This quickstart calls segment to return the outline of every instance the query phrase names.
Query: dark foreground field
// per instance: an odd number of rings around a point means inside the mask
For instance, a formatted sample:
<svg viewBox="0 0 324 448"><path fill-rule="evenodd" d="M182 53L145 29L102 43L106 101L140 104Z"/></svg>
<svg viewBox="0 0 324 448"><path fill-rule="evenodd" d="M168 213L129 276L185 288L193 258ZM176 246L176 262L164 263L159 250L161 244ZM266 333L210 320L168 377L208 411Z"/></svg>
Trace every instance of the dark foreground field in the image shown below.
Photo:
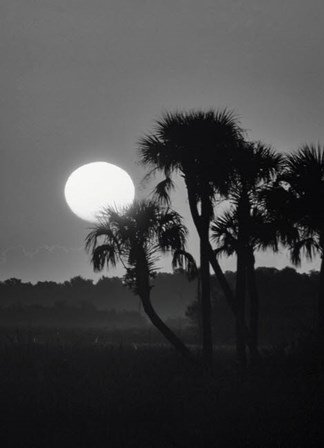
<svg viewBox="0 0 324 448"><path fill-rule="evenodd" d="M246 380L242 381L238 378L233 353L229 350L215 350L215 369L213 377L205 377L196 369L189 368L176 353L166 347L120 343L110 344L103 333L98 336L95 331L58 332L53 330L0 330L0 398L1 402L0 447L48 448L53 447L142 447L295 447L308 447L323 446L323 423L322 416L324 395L323 360L317 345L309 342L288 353L278 349L265 354L257 371L249 372Z"/></svg>

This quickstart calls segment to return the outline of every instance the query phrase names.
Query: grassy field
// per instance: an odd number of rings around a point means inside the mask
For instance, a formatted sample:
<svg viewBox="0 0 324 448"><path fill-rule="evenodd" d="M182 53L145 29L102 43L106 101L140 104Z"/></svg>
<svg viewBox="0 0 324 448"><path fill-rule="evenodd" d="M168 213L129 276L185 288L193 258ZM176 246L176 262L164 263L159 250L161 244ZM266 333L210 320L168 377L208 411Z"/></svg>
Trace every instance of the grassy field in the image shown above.
<svg viewBox="0 0 324 448"><path fill-rule="evenodd" d="M215 350L215 369L212 377L206 377L196 368L191 368L167 346L144 344L139 340L129 343L116 334L114 341L111 335L90 330L18 329L0 329L0 398L1 402L0 447L48 448L53 447L165 447L302 447L323 446L322 412L324 399L323 356L314 343L305 343L290 353L277 349L266 353L257 371L250 371L246 380L239 380L233 350Z"/></svg>

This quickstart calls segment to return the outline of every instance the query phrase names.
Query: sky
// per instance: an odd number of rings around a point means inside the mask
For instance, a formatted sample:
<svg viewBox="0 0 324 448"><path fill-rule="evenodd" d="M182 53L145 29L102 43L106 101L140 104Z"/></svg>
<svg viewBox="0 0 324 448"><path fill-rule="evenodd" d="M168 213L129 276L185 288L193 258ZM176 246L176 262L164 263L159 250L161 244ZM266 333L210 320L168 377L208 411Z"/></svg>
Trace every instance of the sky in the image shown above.
<svg viewBox="0 0 324 448"><path fill-rule="evenodd" d="M1 158L0 171L1 228L0 239L0 281L14 276L32 282L47 280L63 281L77 275L95 279L103 274L93 274L88 255L84 250L84 240L92 224L81 220L70 211L64 199L65 182L72 171L85 163L104 161L118 165L129 173L135 184L137 198L147 197L153 187L140 185L145 172L138 162L137 141L152 129L155 120L167 111L219 108L227 107L236 113L251 139L260 139L281 152L293 151L305 143L324 143L324 92L323 83L324 61L324 3L319 0L243 0L163 0L1 0L0 11L0 136ZM183 215L190 230L188 249L198 258L198 241L190 216L184 188L179 179L173 201L174 207ZM281 268L289 264L289 256L283 251L278 255L259 253L256 264ZM221 259L223 269L235 269L235 259ZM306 272L319 266L317 261L302 264L301 269ZM161 270L171 270L168 261L161 261ZM118 269L104 275L122 275Z"/></svg>

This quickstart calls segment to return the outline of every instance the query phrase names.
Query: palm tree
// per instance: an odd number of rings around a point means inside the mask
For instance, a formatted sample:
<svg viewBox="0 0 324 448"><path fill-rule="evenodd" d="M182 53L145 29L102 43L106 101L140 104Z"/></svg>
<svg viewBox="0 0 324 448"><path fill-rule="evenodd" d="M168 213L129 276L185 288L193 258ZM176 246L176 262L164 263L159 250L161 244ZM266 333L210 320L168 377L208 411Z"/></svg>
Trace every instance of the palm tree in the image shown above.
<svg viewBox="0 0 324 448"><path fill-rule="evenodd" d="M243 369L246 363L245 344L246 343L242 324L245 320L245 309L246 291L249 290L250 300L250 333L252 345L251 354L255 356L257 352L257 330L259 301L255 281L254 265L255 261L254 253L256 249L270 246L277 251L278 235L275 223L270 219L264 206L259 199L264 189L268 187L282 167L282 156L276 153L269 147L259 142L244 142L238 149L234 162L235 173L232 177L227 196L231 203L232 209L214 222L212 227L214 239L221 245L216 252L226 251L230 254L236 252L237 258L236 293L237 312L240 319L236 321L237 345L237 352Z"/></svg>
<svg viewBox="0 0 324 448"><path fill-rule="evenodd" d="M264 211L253 207L250 212L248 242L246 247L247 255L245 268L244 272L245 276L243 285L248 293L250 300L250 309L249 330L251 341L253 345L251 352L252 357L256 357L258 353L258 332L259 310L259 296L256 283L255 268L255 252L259 250L265 250L269 248L275 251L278 251L279 236L275 224ZM214 250L217 257L223 255L230 256L234 254L238 255L240 248L238 243L239 237L239 223L236 208L230 210L225 212L214 221L211 226L212 234L212 238L217 244L217 249ZM243 319L245 319L245 311L243 307L244 314ZM236 287L243 286L237 283ZM239 351L240 345L237 346ZM245 298L245 291L243 296Z"/></svg>
<svg viewBox="0 0 324 448"><path fill-rule="evenodd" d="M165 114L155 125L155 131L141 139L139 143L139 150L142 164L151 168L149 175L153 175L156 171L164 173L165 178L157 187L155 191L159 197L168 203L169 194L173 187L172 174L179 173L183 178L186 186L191 214L200 238L201 305L202 309L203 355L206 368L211 369L212 363L211 303L210 298L210 271L209 265L211 261L216 273L234 311L235 307L232 294L221 269L213 254L209 240L210 223L213 216L215 193L226 193L230 175L233 149L242 137L243 132L239 126L236 118L230 111L216 111Z"/></svg>
<svg viewBox="0 0 324 448"><path fill-rule="evenodd" d="M321 259L320 272L320 282L318 296L318 329L320 334L324 336L324 210L322 205L324 198L324 147L312 145L304 145L295 153L291 154L286 157L286 168L280 179L281 183L273 194L271 200L273 206L273 202L278 213L285 217L286 222L290 224L292 229L297 231L290 240L283 241L289 244L292 262L296 265L299 265L301 261L301 254L304 253L308 259L312 259L315 255L319 255Z"/></svg>
<svg viewBox="0 0 324 448"><path fill-rule="evenodd" d="M155 276L157 270L156 263L159 253L165 253L169 252L173 254L173 265L182 267L185 263L188 271L193 275L195 274L195 263L192 257L184 250L187 231L179 214L169 208L163 208L153 201L136 201L129 207L120 212L112 208L108 208L103 214L100 221L86 237L86 250L91 253L91 261L95 271L101 271L106 267L115 266L119 261L126 270L124 277L124 284L140 297L144 310L152 323L163 335L181 354L187 358L191 357L191 353L183 343L160 318L153 308L150 297L150 291L152 287L152 280Z"/></svg>
<svg viewBox="0 0 324 448"><path fill-rule="evenodd" d="M263 189L273 180L275 176L280 170L282 163L282 157L276 153L269 147L259 142L244 142L242 146L237 153L237 157L235 160L235 176L233 176L229 194L229 198L237 209L238 231L236 292L236 298L240 319L244 321L245 314L246 278L247 272L249 272L249 287L250 291L254 289L252 263L252 261L254 266L254 257L249 240L253 239L253 235L252 230L255 223L251 223L252 210L260 208L259 197ZM245 366L246 360L244 336L242 332L242 327L238 321L236 328L237 334L237 351L243 367ZM255 292L252 298L252 314L257 315L257 306ZM252 333L256 331L254 323ZM252 335L254 347L256 342Z"/></svg>

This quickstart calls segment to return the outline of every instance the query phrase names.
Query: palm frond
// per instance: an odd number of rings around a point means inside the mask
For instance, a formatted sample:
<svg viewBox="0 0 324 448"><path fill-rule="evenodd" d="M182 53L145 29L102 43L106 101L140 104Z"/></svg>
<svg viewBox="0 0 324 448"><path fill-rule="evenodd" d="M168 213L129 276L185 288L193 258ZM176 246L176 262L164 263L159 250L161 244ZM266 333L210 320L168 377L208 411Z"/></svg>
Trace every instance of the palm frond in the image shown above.
<svg viewBox="0 0 324 448"><path fill-rule="evenodd" d="M287 168L284 174L284 180L286 180L292 190L299 198L306 197L310 200L312 195L316 197L323 194L324 174L324 149L319 146L311 145L305 145L296 153L288 154L286 164Z"/></svg>
<svg viewBox="0 0 324 448"><path fill-rule="evenodd" d="M299 266L301 262L301 253L304 252L306 257L308 260L312 260L319 249L317 242L312 237L308 238L301 239L294 244L291 248L290 253L292 263L296 265L297 266Z"/></svg>
<svg viewBox="0 0 324 448"><path fill-rule="evenodd" d="M143 178L140 183L141 188L145 188L148 183L157 175L158 171L159 171L157 167L154 167L149 170Z"/></svg>
<svg viewBox="0 0 324 448"><path fill-rule="evenodd" d="M284 162L282 155L273 150L271 147L261 142L250 142L242 141L240 145L238 145L235 157L233 161L234 167L234 172L229 190L231 198L237 200L243 188L253 197L260 187L273 181L283 168Z"/></svg>
<svg viewBox="0 0 324 448"><path fill-rule="evenodd" d="M138 145L138 151L140 158L140 162L143 166L150 167L164 173L167 177L174 171L181 170L181 163L179 163L179 156L177 157L174 156L175 150L174 146L167 141L162 140L157 135L151 134L153 135L148 135L139 140Z"/></svg>
<svg viewBox="0 0 324 448"><path fill-rule="evenodd" d="M175 186L173 181L171 177L169 176L162 181L158 183L153 191L153 199L155 200L162 205L164 205L169 206L171 201L170 196L171 191L174 190Z"/></svg>
<svg viewBox="0 0 324 448"><path fill-rule="evenodd" d="M119 258L120 258L120 253L116 252L116 248L112 245L107 244L103 244L93 249L92 254L91 261L95 272L101 272L105 266L109 267L109 265L115 267Z"/></svg>
<svg viewBox="0 0 324 448"><path fill-rule="evenodd" d="M213 249L213 252L217 259L224 255L228 257L236 253L237 247L233 245L229 245L223 244L223 245L216 247L218 248Z"/></svg>
<svg viewBox="0 0 324 448"><path fill-rule="evenodd" d="M238 243L238 223L236 213L233 209L224 213L220 216L212 223L211 228L211 239L218 244L218 247L214 250L218 257L219 255L225 254L229 256L236 252Z"/></svg>
<svg viewBox="0 0 324 448"><path fill-rule="evenodd" d="M184 270L189 280L192 280L198 277L198 270L194 257L188 252L184 250L179 249L174 252L172 261L172 265L173 269L175 269L179 267Z"/></svg>
<svg viewBox="0 0 324 448"><path fill-rule="evenodd" d="M97 247L98 243L101 239L102 238L107 241L114 242L116 241L114 233L110 226L106 221L105 223L101 223L96 226L92 230L87 236L85 240L85 246L86 250L88 253L95 249Z"/></svg>
<svg viewBox="0 0 324 448"><path fill-rule="evenodd" d="M168 208L162 212L159 219L159 225L157 229L157 235L159 247L163 252L170 251L178 250L184 248L188 231L186 227L183 222L182 216L175 211Z"/></svg>

